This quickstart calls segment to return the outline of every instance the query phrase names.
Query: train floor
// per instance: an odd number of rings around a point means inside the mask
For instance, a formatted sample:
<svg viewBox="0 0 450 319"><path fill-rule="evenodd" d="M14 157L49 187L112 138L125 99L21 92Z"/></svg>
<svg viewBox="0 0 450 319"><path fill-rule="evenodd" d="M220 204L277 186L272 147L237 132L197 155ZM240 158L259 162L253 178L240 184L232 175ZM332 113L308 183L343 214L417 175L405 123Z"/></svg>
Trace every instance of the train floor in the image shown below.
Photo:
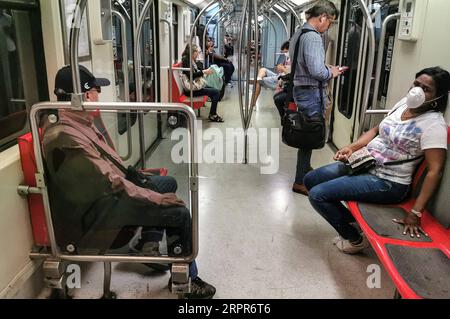
<svg viewBox="0 0 450 319"><path fill-rule="evenodd" d="M263 175L260 170L261 164L199 164L200 185L199 192L200 248L197 260L200 277L217 288L216 298L276 298L393 298L394 286L371 248L358 255L347 255L340 253L332 243L333 238L337 235L333 228L311 207L307 197L293 193L291 189L295 173L296 150L286 146L280 142L279 172L269 175ZM178 298L169 293L167 286L170 274L152 270L141 264L115 263L113 267L111 288L121 298ZM238 91L237 86L228 89L224 99L219 105L218 113L224 117L226 123L210 123L206 121L208 109L202 109L203 128L217 128L224 133L227 128L242 127L237 101ZM102 263L86 264L82 263L82 288L73 292L74 298L93 299L101 297L103 284L103 267ZM280 128L280 119L272 100L273 91L263 89L252 122L252 128ZM169 174L176 177L180 186L179 196L187 200L187 168L173 167L168 163ZM327 145L323 150L313 152L313 168L332 162L333 151ZM164 156L170 156L168 150L174 142L166 137L150 160L151 166L155 163L164 161ZM379 269L379 277L374 279L373 269ZM44 290L39 297L44 298L48 296L48 290Z"/></svg>

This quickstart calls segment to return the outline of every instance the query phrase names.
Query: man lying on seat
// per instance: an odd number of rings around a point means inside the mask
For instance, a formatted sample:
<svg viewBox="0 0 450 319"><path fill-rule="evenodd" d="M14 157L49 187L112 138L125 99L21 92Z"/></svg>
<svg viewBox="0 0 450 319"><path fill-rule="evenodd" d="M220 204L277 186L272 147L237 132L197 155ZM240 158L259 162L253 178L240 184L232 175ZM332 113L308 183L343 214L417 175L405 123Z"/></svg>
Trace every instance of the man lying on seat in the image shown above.
<svg viewBox="0 0 450 319"><path fill-rule="evenodd" d="M118 153L106 143L102 135L94 125L92 111L59 111L57 123L47 125L44 130L43 146L49 178L49 190L55 227L55 232L58 243L62 247L71 241L82 243L87 234L94 233L99 238L110 230L120 229L126 226L141 226L149 228L166 229L169 256L189 255L191 247L191 215L184 202L175 195L176 181L171 177L151 176L153 190L140 187L129 181L119 166L123 164ZM109 80L94 77L85 67L79 66L81 86L86 102L98 102L102 86L110 85ZM216 288L198 278L195 260L190 266L190 276L192 281L191 292L186 298L213 298ZM67 66L58 71L55 81L55 93L59 101L68 101L73 90L71 68Z"/></svg>

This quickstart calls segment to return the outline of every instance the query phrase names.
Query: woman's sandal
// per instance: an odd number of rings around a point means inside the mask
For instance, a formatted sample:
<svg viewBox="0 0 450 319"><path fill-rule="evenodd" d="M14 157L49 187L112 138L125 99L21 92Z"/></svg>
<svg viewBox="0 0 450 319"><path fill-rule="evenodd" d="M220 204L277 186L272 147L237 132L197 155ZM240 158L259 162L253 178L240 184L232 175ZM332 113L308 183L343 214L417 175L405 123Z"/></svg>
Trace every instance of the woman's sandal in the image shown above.
<svg viewBox="0 0 450 319"><path fill-rule="evenodd" d="M223 123L224 121L219 115L215 114L216 115L210 115L208 118L210 122L216 122Z"/></svg>

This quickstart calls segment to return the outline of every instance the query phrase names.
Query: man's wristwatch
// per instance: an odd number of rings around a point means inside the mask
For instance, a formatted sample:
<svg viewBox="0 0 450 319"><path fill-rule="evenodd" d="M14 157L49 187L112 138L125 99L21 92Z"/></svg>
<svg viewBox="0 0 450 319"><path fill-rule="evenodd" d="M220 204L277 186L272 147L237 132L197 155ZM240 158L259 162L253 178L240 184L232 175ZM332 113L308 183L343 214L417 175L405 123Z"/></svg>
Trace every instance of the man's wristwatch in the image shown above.
<svg viewBox="0 0 450 319"><path fill-rule="evenodd" d="M422 216L422 212L414 210L415 209L411 209L411 211L409 211L418 217L421 218Z"/></svg>

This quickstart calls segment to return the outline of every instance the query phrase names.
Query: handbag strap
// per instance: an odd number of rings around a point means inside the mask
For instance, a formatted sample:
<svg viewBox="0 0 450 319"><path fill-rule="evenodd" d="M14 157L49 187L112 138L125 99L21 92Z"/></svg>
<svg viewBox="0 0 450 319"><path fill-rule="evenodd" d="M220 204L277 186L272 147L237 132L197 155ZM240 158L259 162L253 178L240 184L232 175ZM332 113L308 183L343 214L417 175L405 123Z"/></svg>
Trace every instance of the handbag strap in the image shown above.
<svg viewBox="0 0 450 319"><path fill-rule="evenodd" d="M415 161L424 157L424 156L420 155L422 156L415 157L410 159L397 161L393 161L387 162L382 165L387 166L399 165Z"/></svg>
<svg viewBox="0 0 450 319"><path fill-rule="evenodd" d="M84 136L90 140L101 154L101 155L105 157L113 163L120 171L126 175L128 174L128 172L126 168L112 156L105 150L96 142L90 137L88 135L84 134ZM75 127L67 123L63 123L62 125L70 126L71 127L76 129Z"/></svg>

